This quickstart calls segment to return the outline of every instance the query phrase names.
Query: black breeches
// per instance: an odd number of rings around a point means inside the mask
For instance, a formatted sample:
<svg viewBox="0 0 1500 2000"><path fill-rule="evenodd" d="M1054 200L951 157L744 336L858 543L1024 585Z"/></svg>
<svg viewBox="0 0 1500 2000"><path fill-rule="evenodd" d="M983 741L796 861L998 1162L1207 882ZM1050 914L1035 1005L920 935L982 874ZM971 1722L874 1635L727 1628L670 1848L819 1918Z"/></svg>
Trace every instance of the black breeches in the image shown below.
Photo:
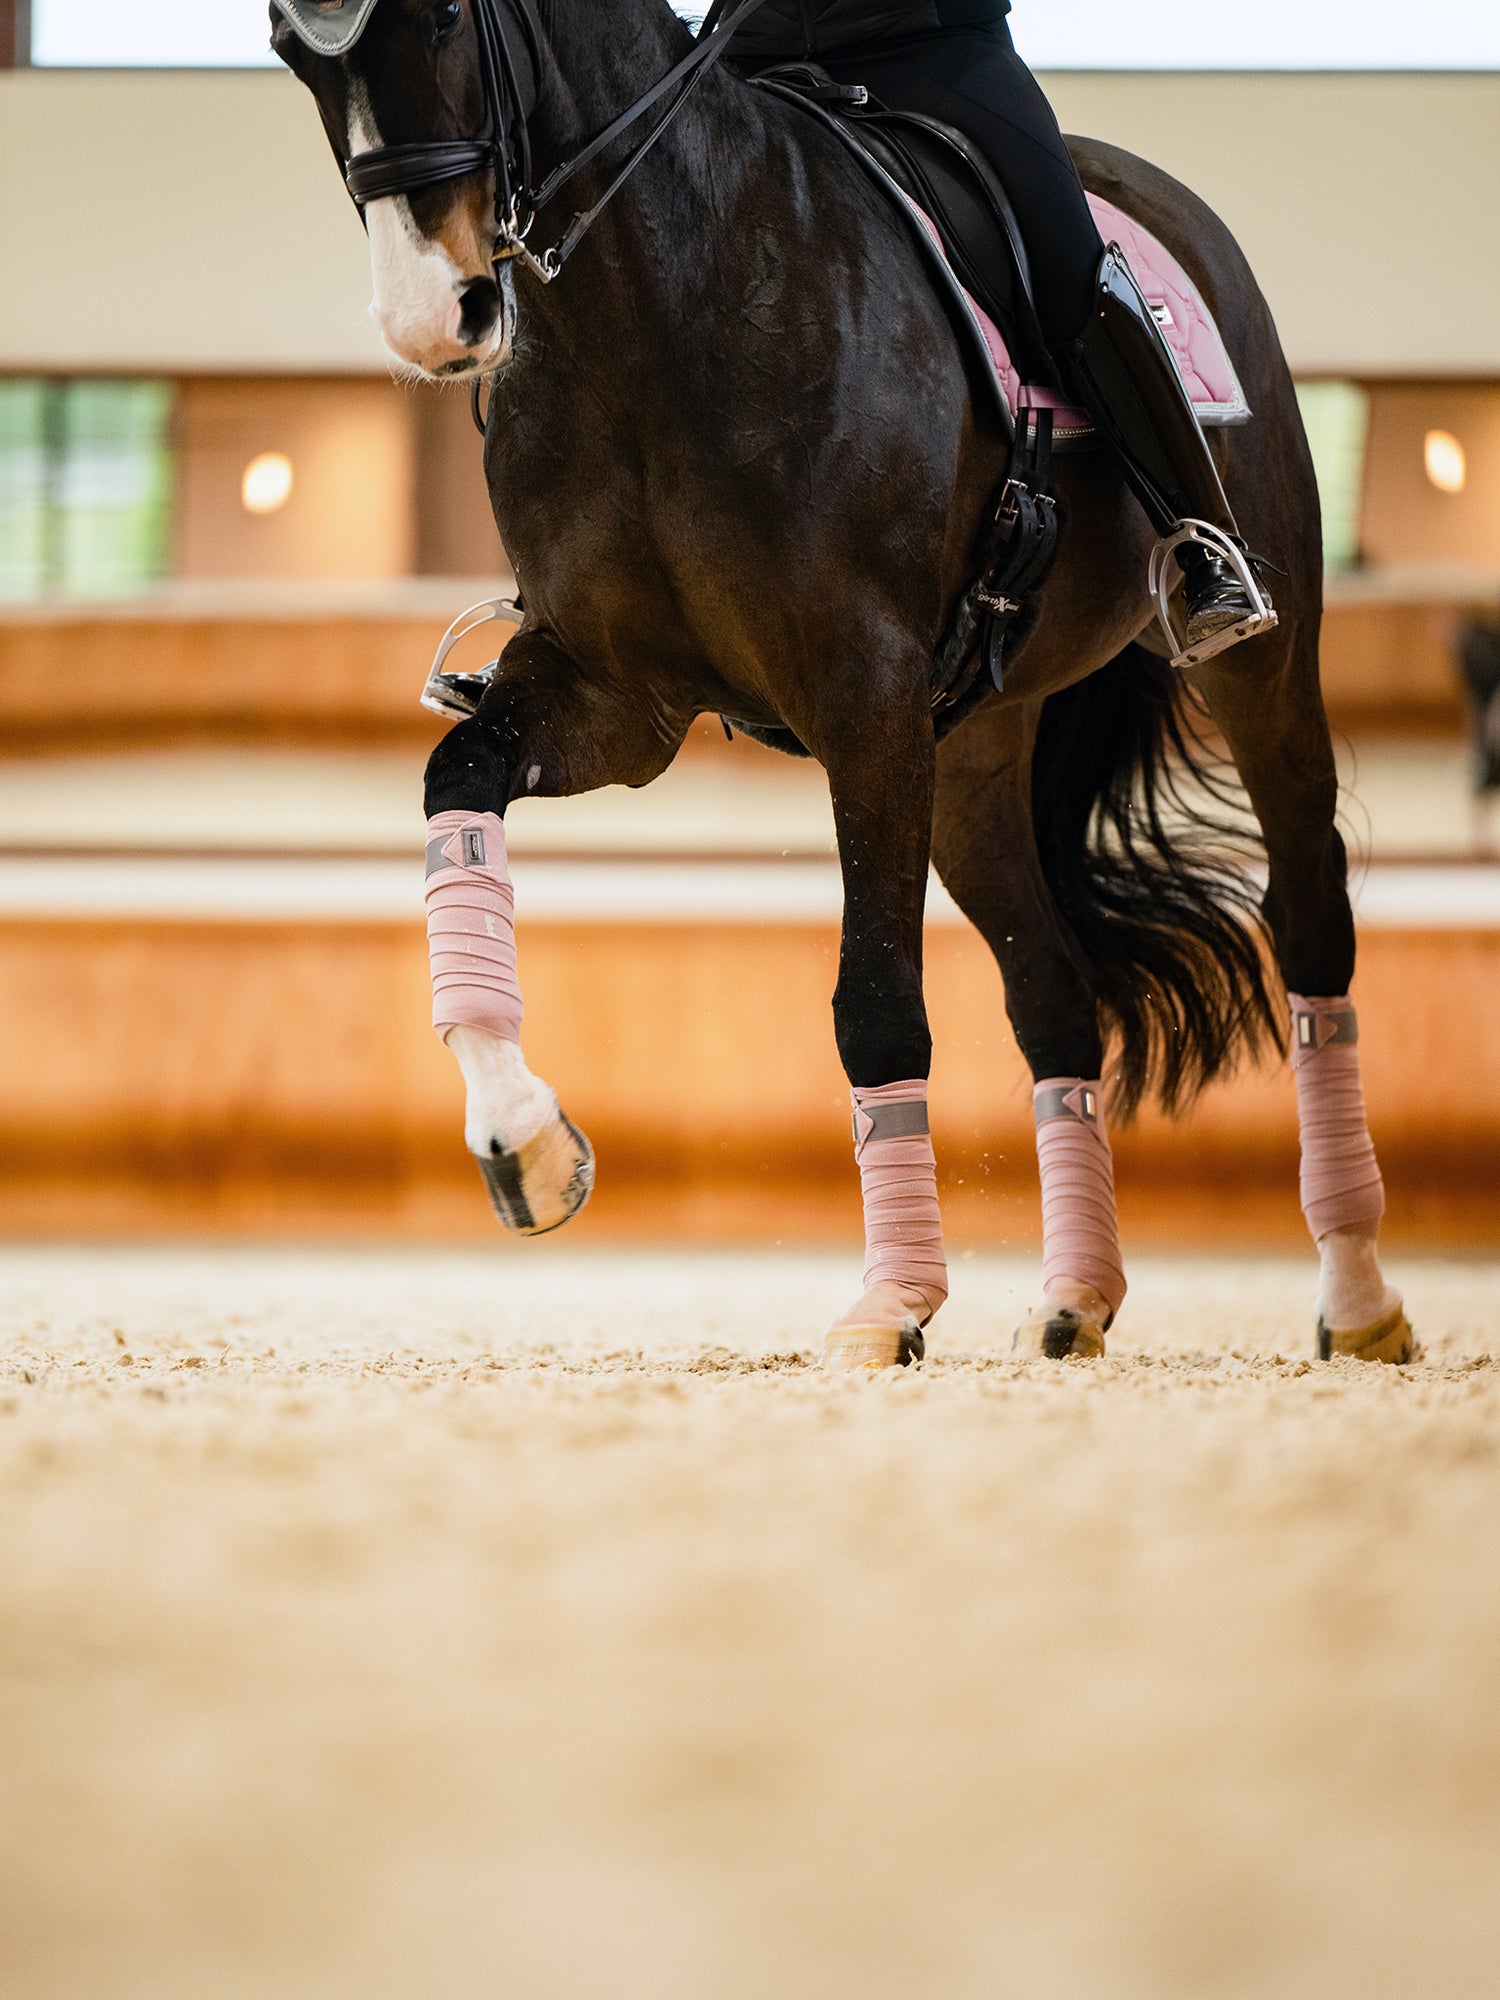
<svg viewBox="0 0 1500 2000"><path fill-rule="evenodd" d="M1078 336L1090 311L1095 277L1104 246L1054 115L1040 86L1014 49L1007 28L1002 22L992 27L939 31L903 42L880 42L816 59L840 83L861 83L892 110L907 110L936 118L960 130L992 162L1008 193L1029 258L1037 313L1050 346L1061 348Z"/></svg>

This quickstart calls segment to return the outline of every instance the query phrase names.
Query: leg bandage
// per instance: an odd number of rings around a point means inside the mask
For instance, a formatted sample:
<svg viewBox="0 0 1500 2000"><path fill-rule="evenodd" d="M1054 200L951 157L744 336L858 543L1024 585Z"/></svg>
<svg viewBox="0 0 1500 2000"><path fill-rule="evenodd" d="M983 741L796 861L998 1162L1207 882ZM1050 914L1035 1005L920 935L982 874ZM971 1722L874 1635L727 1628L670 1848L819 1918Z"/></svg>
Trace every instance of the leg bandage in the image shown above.
<svg viewBox="0 0 1500 2000"><path fill-rule="evenodd" d="M1360 1076L1357 1017L1348 996L1311 998L1290 993L1293 1069L1297 1090L1301 1147L1300 1202L1315 1242L1336 1229L1374 1237L1385 1208L1383 1182L1367 1124Z"/></svg>
<svg viewBox="0 0 1500 2000"><path fill-rule="evenodd" d="M523 1008L517 977L513 919L514 895L507 864L504 823L496 814L444 811L428 820L425 897L433 996L433 1026L440 1037L459 1024L485 1028L510 1041L519 1042Z"/></svg>
<svg viewBox="0 0 1500 2000"><path fill-rule="evenodd" d="M880 1280L893 1280L919 1293L933 1313L947 1296L947 1278L928 1118L926 1081L918 1079L852 1090L854 1140L863 1193L866 1242L864 1282L867 1289Z"/></svg>
<svg viewBox="0 0 1500 2000"><path fill-rule="evenodd" d="M1111 1150L1105 1129L1099 1081L1052 1077L1034 1085L1034 1108L1042 1193L1044 1282L1049 1288L1060 1278L1091 1285L1106 1299L1112 1320L1127 1292L1119 1245Z"/></svg>

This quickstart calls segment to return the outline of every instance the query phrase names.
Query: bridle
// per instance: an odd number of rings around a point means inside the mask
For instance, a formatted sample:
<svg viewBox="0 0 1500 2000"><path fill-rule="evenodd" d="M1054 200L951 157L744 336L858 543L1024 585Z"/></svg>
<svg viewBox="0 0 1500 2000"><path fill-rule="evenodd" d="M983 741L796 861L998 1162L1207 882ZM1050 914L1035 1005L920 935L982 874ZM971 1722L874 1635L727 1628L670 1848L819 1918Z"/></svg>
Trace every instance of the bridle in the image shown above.
<svg viewBox="0 0 1500 2000"><path fill-rule="evenodd" d="M369 202L426 188L481 171L492 171L495 193L493 262L516 262L546 285L552 282L612 198L676 118L691 95L726 51L732 36L765 0L715 0L689 53L643 95L533 188L528 121L535 104L525 104L501 0L470 0L478 43L487 130L473 139L423 141L378 147L347 158L329 132L350 194L361 213ZM675 89L676 95L589 209L576 213L556 243L537 256L526 241L539 212L585 167ZM341 52L354 44L375 2L359 12L358 26L343 44L330 43L312 26L296 0L275 0L276 7L300 38L317 53ZM505 0L524 34L534 84L541 78L543 64L541 31L532 0Z"/></svg>

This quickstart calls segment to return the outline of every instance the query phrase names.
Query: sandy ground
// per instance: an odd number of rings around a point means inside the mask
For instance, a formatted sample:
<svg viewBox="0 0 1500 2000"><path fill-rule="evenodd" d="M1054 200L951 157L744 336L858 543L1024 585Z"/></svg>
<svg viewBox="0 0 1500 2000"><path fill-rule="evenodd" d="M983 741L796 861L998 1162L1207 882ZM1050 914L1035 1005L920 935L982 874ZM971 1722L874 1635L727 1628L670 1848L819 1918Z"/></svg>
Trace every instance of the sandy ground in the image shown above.
<svg viewBox="0 0 1500 2000"><path fill-rule="evenodd" d="M384 2000L384 1995L530 2000L911 2000L1493 1995L1500 1987L1500 1276L1495 1267L1416 1263L1401 1271L1428 1360L1406 1372L1308 1364L1310 1264L1141 1262L1110 1361L1017 1366L1004 1353L1031 1266L965 1259L929 1365L899 1378L825 1380L809 1366L813 1332L850 1290L850 1257L590 1256L541 1250L465 1257L10 1250L0 1254L0 1985L6 2000Z"/></svg>

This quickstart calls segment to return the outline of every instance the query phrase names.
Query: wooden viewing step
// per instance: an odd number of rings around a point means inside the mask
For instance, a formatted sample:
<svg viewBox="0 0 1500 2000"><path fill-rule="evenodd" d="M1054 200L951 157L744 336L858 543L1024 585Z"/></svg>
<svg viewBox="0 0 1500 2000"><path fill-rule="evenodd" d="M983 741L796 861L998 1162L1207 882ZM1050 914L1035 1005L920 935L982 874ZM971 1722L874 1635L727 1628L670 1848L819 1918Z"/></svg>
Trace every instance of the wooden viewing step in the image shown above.
<svg viewBox="0 0 1500 2000"><path fill-rule="evenodd" d="M427 665L444 628L467 604L502 588L498 580L426 579L394 585L184 585L126 604L0 607L0 753L206 740L298 744L319 748L399 745L420 756L445 726L417 704ZM1331 720L1343 729L1457 732L1464 718L1451 662L1451 633L1464 608L1500 600L1500 581L1483 574L1425 573L1330 579L1323 642L1323 685ZM509 628L488 625L454 664L478 665ZM714 757L727 749L714 723L705 717L690 739L694 753Z"/></svg>

